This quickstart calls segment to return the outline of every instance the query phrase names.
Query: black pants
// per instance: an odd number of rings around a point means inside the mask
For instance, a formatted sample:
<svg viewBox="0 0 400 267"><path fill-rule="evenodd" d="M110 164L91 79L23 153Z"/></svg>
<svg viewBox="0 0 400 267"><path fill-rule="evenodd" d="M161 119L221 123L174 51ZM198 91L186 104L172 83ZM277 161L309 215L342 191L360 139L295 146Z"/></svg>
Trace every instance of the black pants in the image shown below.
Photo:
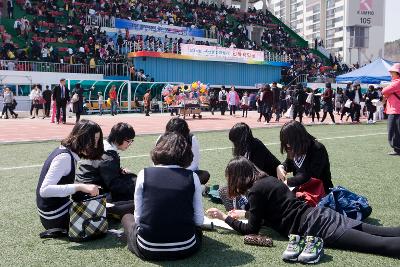
<svg viewBox="0 0 400 267"><path fill-rule="evenodd" d="M215 103L211 103L213 104L210 104L210 110L212 115L214 115L214 111L217 109L217 105Z"/></svg>
<svg viewBox="0 0 400 267"><path fill-rule="evenodd" d="M348 120L348 117L351 117L352 122L354 117L354 112L352 108L344 107L343 108L341 112L341 116L340 119L341 121L347 112L349 114L347 118Z"/></svg>
<svg viewBox="0 0 400 267"><path fill-rule="evenodd" d="M302 123L302 119L304 110L304 108L305 107L301 106L294 105L293 108L293 120L296 120L297 115L299 118L300 123Z"/></svg>
<svg viewBox="0 0 400 267"><path fill-rule="evenodd" d="M230 105L230 115L233 115L231 114L235 115L236 107L235 105Z"/></svg>
<svg viewBox="0 0 400 267"><path fill-rule="evenodd" d="M248 107L242 107L243 114L242 117L245 117L243 116L247 117L248 113Z"/></svg>
<svg viewBox="0 0 400 267"><path fill-rule="evenodd" d="M312 108L311 110L312 122L314 122L315 116L316 115L318 122L320 120L320 116L319 111L316 111Z"/></svg>
<svg viewBox="0 0 400 267"><path fill-rule="evenodd" d="M150 106L145 106L145 115L148 116L149 116L150 108Z"/></svg>
<svg viewBox="0 0 400 267"><path fill-rule="evenodd" d="M335 119L333 113L334 112L329 112L332 122L335 123ZM321 122L322 122L326 119L327 115L328 112L325 112L324 110L323 116Z"/></svg>
<svg viewBox="0 0 400 267"><path fill-rule="evenodd" d="M77 112L76 115L76 123L79 122L81 114L82 113Z"/></svg>
<svg viewBox="0 0 400 267"><path fill-rule="evenodd" d="M50 115L50 108L51 104L49 99L49 101L46 100L46 102L44 106L45 110L44 108L44 113L46 117L49 117Z"/></svg>
<svg viewBox="0 0 400 267"><path fill-rule="evenodd" d="M227 102L225 101L221 101L220 103L220 107L221 115L225 115L226 107L227 109Z"/></svg>
<svg viewBox="0 0 400 267"><path fill-rule="evenodd" d="M357 104L354 104L354 109L353 107L354 113L354 121L359 122L360 120L361 105Z"/></svg>
<svg viewBox="0 0 400 267"><path fill-rule="evenodd" d="M202 241L202 232L200 228L197 228L195 233L196 239L196 244L192 247L188 249L180 251L174 251L162 252L156 251L156 252L145 250L138 245L137 241L138 227L135 222L133 214L125 214L122 219L122 224L124 228L124 232L127 238L128 249L133 253L140 258L144 260L152 260L156 261L169 260L176 260L186 258L192 255L198 251L201 247Z"/></svg>
<svg viewBox="0 0 400 267"><path fill-rule="evenodd" d="M368 114L368 121L373 120L373 115L376 111L376 107L371 105L372 106L367 106Z"/></svg>
<svg viewBox="0 0 400 267"><path fill-rule="evenodd" d="M33 114L33 112L35 105L33 101L31 101L30 114L31 117Z"/></svg>
<svg viewBox="0 0 400 267"><path fill-rule="evenodd" d="M364 223L353 229L346 230L344 234L340 238L334 242L331 246L335 248L353 251L383 255L385 256L400 257L400 227L386 227L376 226Z"/></svg>
<svg viewBox="0 0 400 267"><path fill-rule="evenodd" d="M6 103L3 105L2 116L5 114L7 119L8 119L8 112L9 110L11 115L15 115L16 114L11 107L11 104L7 103Z"/></svg>
<svg viewBox="0 0 400 267"><path fill-rule="evenodd" d="M61 109L62 111L62 122L65 123L66 121L66 102L60 102L56 103L56 119L57 123L59 123L60 113Z"/></svg>
<svg viewBox="0 0 400 267"><path fill-rule="evenodd" d="M274 108L276 117L276 121L279 121L281 113L281 110L280 103L276 103L278 104L275 104Z"/></svg>
<svg viewBox="0 0 400 267"><path fill-rule="evenodd" d="M389 114L388 117L388 140L391 147L393 148L395 152L400 153L400 114Z"/></svg>

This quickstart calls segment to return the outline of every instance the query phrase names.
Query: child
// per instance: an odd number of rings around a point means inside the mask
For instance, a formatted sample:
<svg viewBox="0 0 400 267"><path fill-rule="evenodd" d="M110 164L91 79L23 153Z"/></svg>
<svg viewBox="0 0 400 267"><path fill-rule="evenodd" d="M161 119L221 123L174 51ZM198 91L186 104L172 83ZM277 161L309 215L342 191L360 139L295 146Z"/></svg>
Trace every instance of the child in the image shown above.
<svg viewBox="0 0 400 267"><path fill-rule="evenodd" d="M51 123L55 123L56 113L56 101L53 100L53 98L51 98L52 116L51 114ZM63 112L61 108L60 112L59 121L62 121L63 116L62 112Z"/></svg>
<svg viewBox="0 0 400 267"><path fill-rule="evenodd" d="M75 176L75 167L77 162L81 157L91 159L99 159L103 153L102 131L100 127L97 123L87 120L83 120L76 123L69 136L62 141L60 146L52 152L44 163L36 189L36 201L41 223L46 230L56 228L69 229L69 209L71 202L69 196L79 191L95 196L99 194L99 190L97 186L92 184L74 184Z"/></svg>
<svg viewBox="0 0 400 267"><path fill-rule="evenodd" d="M249 99L248 94L246 91L242 97L241 101L241 105L243 113L242 117L246 117L247 118L248 111L249 107Z"/></svg>
<svg viewBox="0 0 400 267"><path fill-rule="evenodd" d="M98 92L98 102L99 112L100 114L98 115L102 116L103 112L103 107L104 99L101 92Z"/></svg>
<svg viewBox="0 0 400 267"><path fill-rule="evenodd" d="M128 249L142 259L147 260L174 260L189 257L200 249L202 241L202 231L197 227L202 225L204 217L200 182L198 176L190 170L186 169L191 163L193 156L190 145L185 137L176 133L165 133L150 154L154 165L139 172L136 184L134 200L135 204L134 214L123 215L122 222L127 239Z"/></svg>

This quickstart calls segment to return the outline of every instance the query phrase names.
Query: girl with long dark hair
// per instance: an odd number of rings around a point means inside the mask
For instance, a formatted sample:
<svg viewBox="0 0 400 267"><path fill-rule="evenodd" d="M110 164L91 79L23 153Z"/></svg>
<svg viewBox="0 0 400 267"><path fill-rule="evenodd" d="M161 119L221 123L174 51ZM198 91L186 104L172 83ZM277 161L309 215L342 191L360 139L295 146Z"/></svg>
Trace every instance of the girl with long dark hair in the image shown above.
<svg viewBox="0 0 400 267"><path fill-rule="evenodd" d="M281 144L280 151L287 154L286 160L277 167L277 177L291 187L296 187L306 183L312 178L315 178L321 180L324 186L325 193L328 193L333 186L331 179L330 165L328 153L324 145L317 141L315 137L308 133L304 126L301 123L294 121L285 123L280 132L280 140ZM287 173L293 172L293 177L287 178Z"/></svg>
<svg viewBox="0 0 400 267"><path fill-rule="evenodd" d="M97 123L87 120L83 120L76 123L69 136L62 141L60 146L51 153L44 164L41 172L36 191L36 202L41 222L46 230L54 228L69 229L69 208L71 203L70 196L79 191L95 196L99 194L98 186L91 184L84 184L74 183L75 179L75 167L80 158L93 159L100 159L103 153L103 137L101 128Z"/></svg>
<svg viewBox="0 0 400 267"><path fill-rule="evenodd" d="M277 167L279 166L280 162L267 148L260 140L254 137L250 128L246 123L241 122L234 125L231 129L229 133L229 139L233 144L233 156L243 156L247 158L251 161L261 170L267 173L272 176L276 177L277 173Z"/></svg>

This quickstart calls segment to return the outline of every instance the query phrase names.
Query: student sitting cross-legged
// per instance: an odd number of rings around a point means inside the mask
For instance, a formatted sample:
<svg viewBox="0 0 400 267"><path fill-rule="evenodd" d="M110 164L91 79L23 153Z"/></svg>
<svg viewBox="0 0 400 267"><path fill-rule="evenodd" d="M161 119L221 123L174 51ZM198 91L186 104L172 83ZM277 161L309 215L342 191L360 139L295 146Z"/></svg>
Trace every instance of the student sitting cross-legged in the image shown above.
<svg viewBox="0 0 400 267"><path fill-rule="evenodd" d="M132 126L126 123L120 122L113 126L107 139L103 141L104 145L104 153L102 156L101 160L83 160L79 163L79 167L76 174L76 181L82 183L87 183L99 185L104 193L110 193L106 201L115 204L106 211L118 216L122 216L128 212L133 213L134 209L134 202L133 204L135 185L136 179L136 175L125 169L121 168L119 152L127 150L133 142L135 137L135 132Z"/></svg>
<svg viewBox="0 0 400 267"><path fill-rule="evenodd" d="M38 183L36 191L36 202L41 222L46 230L56 228L69 229L69 208L71 204L70 195L79 192L83 192L95 196L99 194L99 190L98 186L91 184L80 184L74 183L75 177L75 169L76 163L80 158L99 159L103 153L102 131L100 127L97 123L86 120L80 120L74 127L69 136L62 141L60 146L53 151L48 157L43 166Z"/></svg>
<svg viewBox="0 0 400 267"><path fill-rule="evenodd" d="M175 133L180 134L187 139L188 143L191 145L191 149L193 154L193 159L187 169L194 171L198 176L202 185L206 184L210 178L210 174L208 171L199 169L200 157L200 148L199 143L196 137L190 131L189 127L187 123L184 119L180 118L173 118L167 123L165 133L170 133L174 132Z"/></svg>
<svg viewBox="0 0 400 267"><path fill-rule="evenodd" d="M200 249L202 241L202 231L197 227L202 225L204 216L201 191L201 185L197 174L187 168L191 162L193 157L191 146L186 137L175 133L167 133L161 136L155 147L151 152L151 158L156 166L146 168L138 173L135 192L135 208L134 215L130 214L123 215L122 222L127 239L128 249L142 259L147 260L171 260L185 258L195 253Z"/></svg>

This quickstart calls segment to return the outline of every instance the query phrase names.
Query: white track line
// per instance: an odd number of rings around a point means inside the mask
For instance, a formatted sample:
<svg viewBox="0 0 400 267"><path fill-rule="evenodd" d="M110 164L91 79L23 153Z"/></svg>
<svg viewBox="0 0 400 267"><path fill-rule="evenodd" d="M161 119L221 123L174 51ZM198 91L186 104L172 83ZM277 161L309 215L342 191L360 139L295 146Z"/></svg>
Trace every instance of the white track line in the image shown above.
<svg viewBox="0 0 400 267"><path fill-rule="evenodd" d="M364 137L381 135L385 135L388 133L376 133L372 134L354 135L347 136L343 136L331 137L317 139L320 140L331 140L342 139L351 138ZM44 165L28 165L24 166L18 166L14 167L0 168L0 171L12 170L23 169L34 168L41 167ZM232 147L220 147L218 148L211 148L203 149L199 150L202 152L211 151L223 150L232 149ZM140 155L130 156L121 157L121 159L141 158L148 157L149 157L149 154L144 154ZM266 146L278 145L281 143L266 143Z"/></svg>

